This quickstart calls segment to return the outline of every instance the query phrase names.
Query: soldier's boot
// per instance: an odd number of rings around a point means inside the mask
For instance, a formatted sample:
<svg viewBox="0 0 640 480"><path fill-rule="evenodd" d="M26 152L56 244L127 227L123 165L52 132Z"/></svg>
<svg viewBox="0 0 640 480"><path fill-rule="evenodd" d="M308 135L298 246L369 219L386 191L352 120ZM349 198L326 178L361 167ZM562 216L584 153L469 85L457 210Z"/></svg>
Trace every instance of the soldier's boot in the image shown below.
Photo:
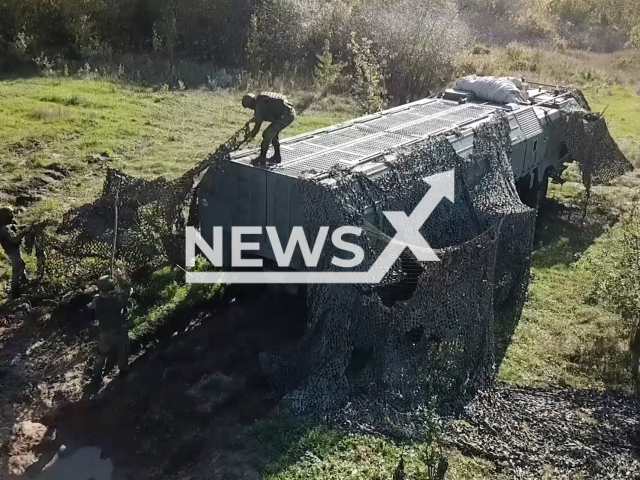
<svg viewBox="0 0 640 480"><path fill-rule="evenodd" d="M280 164L282 160L281 156L280 145L279 140L277 135L273 138L272 142L274 149L274 154L272 158L271 156L270 162L276 164Z"/></svg>
<svg viewBox="0 0 640 480"><path fill-rule="evenodd" d="M261 145L261 151L259 156L253 160L251 162L252 165L262 165L266 164L267 160L266 156L268 151L269 143L267 142L265 147L265 141L263 141Z"/></svg>

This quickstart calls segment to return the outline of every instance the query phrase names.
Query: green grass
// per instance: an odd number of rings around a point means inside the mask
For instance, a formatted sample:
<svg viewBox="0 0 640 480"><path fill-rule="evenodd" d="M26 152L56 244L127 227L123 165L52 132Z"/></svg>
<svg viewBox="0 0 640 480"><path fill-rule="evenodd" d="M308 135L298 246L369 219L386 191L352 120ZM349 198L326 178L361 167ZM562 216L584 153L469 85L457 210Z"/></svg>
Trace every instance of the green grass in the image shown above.
<svg viewBox="0 0 640 480"><path fill-rule="evenodd" d="M276 413L252 427L248 433L248 438L262 447L263 459L261 467L263 480L337 480L384 479L391 478L402 457L405 463L405 471L410 478L416 480L427 480L426 467L426 455L429 450L426 444L421 442L413 443L396 442L380 437L369 435L356 435L338 431L320 423L312 423L292 416L283 411Z"/></svg>
<svg viewBox="0 0 640 480"><path fill-rule="evenodd" d="M185 273L180 270L170 267L166 267L154 273L144 284L140 285L136 303L129 319L130 336L135 339L140 337L147 333L151 333L164 323L173 319L184 320L184 318L180 318L188 315L191 308L205 305L216 297L222 294L224 286L216 284L186 284L184 280Z"/></svg>
<svg viewBox="0 0 640 480"><path fill-rule="evenodd" d="M618 246L619 226L599 232L584 228L578 228L560 220L549 221L541 234L541 242L533 256L532 269L535 279L530 288L522 319L517 329L499 373L501 380L527 385L564 384L582 388L608 388L628 391L631 385L627 367L627 350L630 327L604 305L588 301L598 275L612 263L611 259ZM602 111L608 106L605 113L612 134L619 142L622 149L635 164L639 165L638 147L640 143L640 119L631 113L640 109L640 99L629 87L613 87L609 89L585 92L593 110ZM637 200L640 187L640 176L635 172L613 182L610 186L598 187L593 190L608 204L624 212ZM550 197L562 200L582 196L583 189L574 170L567 176L571 181L561 187L551 186Z"/></svg>
<svg viewBox="0 0 640 480"><path fill-rule="evenodd" d="M614 86L609 88L605 88L590 92L588 100L592 109L600 112L604 111L609 126L621 149L635 165L640 165L640 114L640 98L631 87Z"/></svg>

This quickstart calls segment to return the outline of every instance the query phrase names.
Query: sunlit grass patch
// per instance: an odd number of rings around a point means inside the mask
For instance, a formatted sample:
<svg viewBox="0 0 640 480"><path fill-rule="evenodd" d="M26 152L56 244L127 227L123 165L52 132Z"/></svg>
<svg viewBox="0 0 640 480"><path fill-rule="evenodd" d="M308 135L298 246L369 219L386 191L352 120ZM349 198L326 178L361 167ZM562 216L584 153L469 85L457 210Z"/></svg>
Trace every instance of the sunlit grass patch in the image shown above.
<svg viewBox="0 0 640 480"><path fill-rule="evenodd" d="M295 417L283 409L260 422L250 429L247 435L250 441L254 442L261 453L261 479L266 480L321 480L340 479L350 480L373 479L379 480L391 478L401 459L404 459L404 471L408 479L427 480L427 455L431 448L425 441L411 442L392 441L381 436L349 433L337 429L327 424Z"/></svg>
<svg viewBox="0 0 640 480"><path fill-rule="evenodd" d="M190 308L205 305L217 296L221 295L224 290L223 286L216 284L185 284L185 272L178 268L170 266L153 273L149 279L138 288L136 305L130 316L130 324L131 334L133 338L152 331L160 325L181 311L188 315Z"/></svg>

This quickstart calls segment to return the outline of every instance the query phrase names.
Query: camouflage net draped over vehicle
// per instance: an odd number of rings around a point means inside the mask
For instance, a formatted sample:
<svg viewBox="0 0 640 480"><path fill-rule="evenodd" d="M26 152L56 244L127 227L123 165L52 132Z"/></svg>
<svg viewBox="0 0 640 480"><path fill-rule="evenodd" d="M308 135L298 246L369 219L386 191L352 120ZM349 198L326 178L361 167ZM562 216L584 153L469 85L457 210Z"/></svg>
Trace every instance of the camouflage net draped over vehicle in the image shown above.
<svg viewBox="0 0 640 480"><path fill-rule="evenodd" d="M580 91L576 90L571 92L574 101L566 110L565 114L552 130L552 134L560 136L572 158L578 165L582 174L583 183L588 190L593 186L605 184L633 169L632 165L621 151L609 131L603 115L593 113Z"/></svg>
<svg viewBox="0 0 640 480"><path fill-rule="evenodd" d="M419 434L425 418L415 414L423 406L435 407L441 412L456 412L473 394L491 383L521 314L528 285L536 212L522 204L517 193L511 165L510 127L505 115L498 116L476 129L473 153L467 158L460 158L445 137L435 137L397 155L386 174L374 179L358 174L336 171L331 174L336 183L332 186L302 179L297 185L303 202L305 229L312 236L322 226L358 225L366 232L355 240L365 250L365 259L357 270L368 271L395 232L380 212L395 211L412 212L429 188L423 178L455 168L455 202L442 201L420 231L432 247L437 248L440 262L420 262L406 249L379 286L351 285L312 285L308 290L308 331L300 343L283 351L260 357L266 372L289 391L284 400L296 411L324 412L348 426L407 438ZM583 174L596 185L632 168L608 134L604 120L590 113L578 94L553 130L565 141L573 158L578 161ZM341 254L326 246L317 269L324 271L338 271L330 259ZM377 205L375 226L364 220L366 206ZM601 146L587 152L577 140L579 135L590 135L588 143ZM481 168L470 183L465 182L467 168Z"/></svg>
<svg viewBox="0 0 640 480"><path fill-rule="evenodd" d="M494 376L494 331L503 319L519 315L527 285L535 216L535 211L520 203L514 184L510 160L510 126L504 116L479 127L473 154L467 159L460 158L445 137L434 138L402 154L390 166L388 173L374 180L362 175L336 175L337 187L330 189L314 182L300 182L307 232L317 232L320 226L359 225L368 233L356 239L365 252L365 259L357 270L368 271L395 232L380 212L385 211L412 212L430 188L423 178L455 168L455 203L443 199L420 231L438 252L441 262L419 262L407 249L380 285L312 285L308 291L309 319L307 335L299 345L274 355L262 357L265 370L292 390L286 398L296 411L330 411L352 398L348 411L358 412L357 418L343 418L375 429L406 437L407 422L388 420L394 414L402 416L431 398L444 408L455 398L462 401ZM324 271L337 271L330 261L337 252L325 248L318 268ZM481 163L484 171L471 186L465 183L466 169ZM378 204L376 227L364 221L364 207Z"/></svg>

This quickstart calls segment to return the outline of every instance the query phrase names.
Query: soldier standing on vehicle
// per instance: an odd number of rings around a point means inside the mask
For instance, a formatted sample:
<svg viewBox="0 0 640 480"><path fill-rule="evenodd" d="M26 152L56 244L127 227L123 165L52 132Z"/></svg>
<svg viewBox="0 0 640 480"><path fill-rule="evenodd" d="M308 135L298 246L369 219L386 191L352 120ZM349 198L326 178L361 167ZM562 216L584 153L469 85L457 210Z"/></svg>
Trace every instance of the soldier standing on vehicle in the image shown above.
<svg viewBox="0 0 640 480"><path fill-rule="evenodd" d="M11 298L18 298L20 295L21 284L26 282L25 265L20 253L20 245L25 235L31 230L31 226L21 227L17 227L14 220L14 213L12 207L5 207L0 209L0 244L3 248L12 265Z"/></svg>
<svg viewBox="0 0 640 480"><path fill-rule="evenodd" d="M265 92L258 95L250 94L244 96L242 100L243 107L254 111L254 116L251 121L255 123L255 127L249 134L247 139L253 139L259 132L263 121L272 122L264 131L260 154L252 163L255 164L265 164L267 160L266 157L270 144L273 145L275 152L271 160L272 163L281 163L281 158L279 138L279 133L293 122L296 114L292 105L284 95L271 92Z"/></svg>
<svg viewBox="0 0 640 480"><path fill-rule="evenodd" d="M128 372L129 339L126 318L126 311L132 291L131 287L117 290L113 279L109 276L102 276L97 283L99 292L93 299L92 304L99 326L98 356L94 371L94 381L101 381L106 361L110 351L115 350L117 354L117 359L120 375L124 377ZM116 278L119 285L124 286L125 282L121 274L117 273Z"/></svg>

